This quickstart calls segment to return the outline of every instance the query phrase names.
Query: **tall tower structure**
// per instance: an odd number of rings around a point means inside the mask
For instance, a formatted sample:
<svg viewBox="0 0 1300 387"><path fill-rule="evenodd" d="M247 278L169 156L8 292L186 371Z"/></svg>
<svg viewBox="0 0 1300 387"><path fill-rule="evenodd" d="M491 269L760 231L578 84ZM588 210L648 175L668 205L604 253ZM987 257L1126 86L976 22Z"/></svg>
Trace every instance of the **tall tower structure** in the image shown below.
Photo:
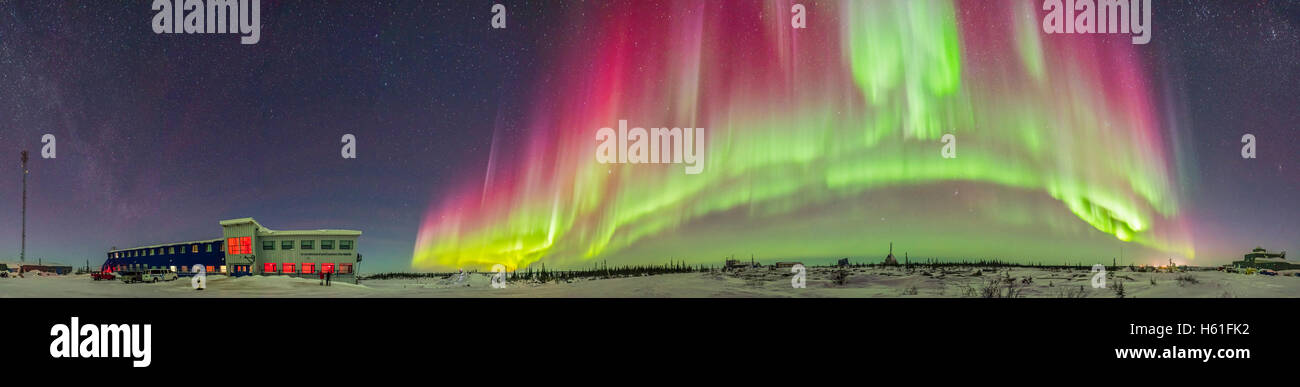
<svg viewBox="0 0 1300 387"><path fill-rule="evenodd" d="M23 178L22 182L23 186L22 191L21 229L21 231L20 263L25 263L25 229L26 207L26 183L28 172L27 164L28 160L28 151L24 150L21 153L21 162Z"/></svg>

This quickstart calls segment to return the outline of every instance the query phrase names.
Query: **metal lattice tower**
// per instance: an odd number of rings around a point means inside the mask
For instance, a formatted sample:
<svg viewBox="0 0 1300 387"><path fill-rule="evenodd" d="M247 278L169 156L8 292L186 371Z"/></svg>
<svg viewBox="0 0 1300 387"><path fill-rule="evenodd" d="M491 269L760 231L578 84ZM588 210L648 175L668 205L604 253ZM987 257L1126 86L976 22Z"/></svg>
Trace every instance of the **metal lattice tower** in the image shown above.
<svg viewBox="0 0 1300 387"><path fill-rule="evenodd" d="M21 152L21 159L23 178L21 223L21 239L20 262L25 264L25 230L26 208L26 201L27 197L26 190L26 184L28 172L27 166L28 158L28 152L25 150Z"/></svg>

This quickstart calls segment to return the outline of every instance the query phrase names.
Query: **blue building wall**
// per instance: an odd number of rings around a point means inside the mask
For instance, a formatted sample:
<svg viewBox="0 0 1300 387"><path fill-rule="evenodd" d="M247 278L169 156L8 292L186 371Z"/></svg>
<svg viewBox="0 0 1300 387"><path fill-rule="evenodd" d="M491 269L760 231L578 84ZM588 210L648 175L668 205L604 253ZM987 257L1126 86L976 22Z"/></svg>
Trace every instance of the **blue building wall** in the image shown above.
<svg viewBox="0 0 1300 387"><path fill-rule="evenodd" d="M207 274L218 274L220 266L225 265L223 243L219 240L213 240L160 245L146 248L124 249L108 253L106 261L101 267L101 271L138 270L145 270L153 268L168 269L174 265L179 275L183 276L194 275L190 270L182 270L183 266L187 269L196 265L211 266L215 269ZM194 252L193 248L197 245L198 252ZM149 250L154 250L151 256Z"/></svg>

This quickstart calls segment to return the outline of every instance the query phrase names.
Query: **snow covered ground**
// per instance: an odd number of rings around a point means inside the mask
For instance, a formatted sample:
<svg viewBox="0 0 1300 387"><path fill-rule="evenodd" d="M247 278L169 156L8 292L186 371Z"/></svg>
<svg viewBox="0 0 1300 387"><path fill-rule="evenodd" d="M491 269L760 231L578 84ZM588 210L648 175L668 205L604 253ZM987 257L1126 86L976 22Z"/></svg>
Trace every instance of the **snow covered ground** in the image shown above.
<svg viewBox="0 0 1300 387"><path fill-rule="evenodd" d="M577 280L573 282L540 284L521 281L510 282L504 290L491 288L488 276L481 273L470 275L466 283L458 284L452 279L430 278L420 279L367 280L358 285L337 280L331 287L318 286L319 280L282 277L241 277L210 276L206 290L193 290L188 279L159 283L126 284L119 281L94 281L85 275L15 278L0 278L0 297L110 297L114 298L171 297L227 298L232 297L921 297L957 297L980 298L987 295L1054 298L1059 297L1113 298L1119 296L1118 287L1122 283L1124 296L1141 298L1300 297L1300 277L1251 275L1206 271L1183 273L1132 272L1125 270L1110 273L1105 289L1094 289L1091 284L1092 273L1087 270L1002 269L942 269L932 272L920 270L856 268L847 270L842 285L834 280L836 268L809 268L805 289L792 289L791 274L783 270L752 269L735 272L696 273L605 279Z"/></svg>

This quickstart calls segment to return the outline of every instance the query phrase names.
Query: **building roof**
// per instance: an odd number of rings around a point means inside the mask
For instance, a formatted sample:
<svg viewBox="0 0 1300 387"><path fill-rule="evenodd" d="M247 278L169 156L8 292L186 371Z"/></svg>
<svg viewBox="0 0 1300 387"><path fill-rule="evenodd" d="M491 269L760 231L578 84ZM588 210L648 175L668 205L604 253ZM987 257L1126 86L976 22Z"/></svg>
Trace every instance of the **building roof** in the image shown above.
<svg viewBox="0 0 1300 387"><path fill-rule="evenodd" d="M193 241L182 242L166 243L144 246L125 248L111 250L108 252L115 252L133 250L144 249L148 249L152 248L173 246L180 245L199 244L208 243L219 242L223 239L216 239Z"/></svg>
<svg viewBox="0 0 1300 387"><path fill-rule="evenodd" d="M220 221L221 226L235 225L247 223L252 223L259 228L266 228L259 224L255 219L249 217L241 218Z"/></svg>
<svg viewBox="0 0 1300 387"><path fill-rule="evenodd" d="M264 236L349 236L358 236L362 234L362 231L352 230L333 230L329 229L315 230L286 230L280 231L265 229L265 228L258 234Z"/></svg>
<svg viewBox="0 0 1300 387"><path fill-rule="evenodd" d="M228 220L224 220L219 223L223 226L229 226L250 223L254 224L257 229L258 235L265 236L360 236L363 232L356 230L328 229L308 230L272 230L262 225L252 218L241 218Z"/></svg>

